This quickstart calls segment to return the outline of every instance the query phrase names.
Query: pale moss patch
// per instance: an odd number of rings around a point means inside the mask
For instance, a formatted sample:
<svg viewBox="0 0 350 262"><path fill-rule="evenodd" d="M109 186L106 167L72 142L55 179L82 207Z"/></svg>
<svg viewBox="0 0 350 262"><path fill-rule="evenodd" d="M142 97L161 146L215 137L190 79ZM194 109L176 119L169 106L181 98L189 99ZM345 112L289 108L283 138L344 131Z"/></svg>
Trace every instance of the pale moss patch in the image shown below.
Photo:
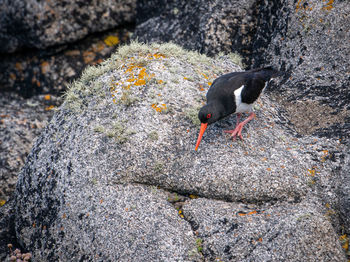
<svg viewBox="0 0 350 262"><path fill-rule="evenodd" d="M154 131L153 131L148 134L148 138L152 141L157 141L159 139L159 135L158 132Z"/></svg>
<svg viewBox="0 0 350 262"><path fill-rule="evenodd" d="M235 52L236 53L229 53L225 54L224 52L218 52L220 53L216 55L216 58L218 58L226 56L234 63L238 65L239 67L244 68L245 68L245 64L242 62L243 60L242 56L239 54Z"/></svg>
<svg viewBox="0 0 350 262"><path fill-rule="evenodd" d="M135 131L130 129L125 126L125 122L115 122L114 124L113 122L112 128L107 131L106 134L108 137L113 138L114 138L117 143L122 144L126 142L127 142L131 135L135 134L136 133Z"/></svg>
<svg viewBox="0 0 350 262"><path fill-rule="evenodd" d="M118 99L118 102L122 104L123 104L128 107L135 103L139 101L139 99L137 97L133 96L131 90L124 90L122 93L122 95L119 101Z"/></svg>
<svg viewBox="0 0 350 262"><path fill-rule="evenodd" d="M104 127L99 125L100 126L95 126L93 130L94 130L94 132L100 133L104 133L105 132L105 128Z"/></svg>
<svg viewBox="0 0 350 262"><path fill-rule="evenodd" d="M241 61L243 61L242 55L241 57L238 53L229 53L228 55L231 61L236 64L242 68L245 68L245 64Z"/></svg>
<svg viewBox="0 0 350 262"><path fill-rule="evenodd" d="M198 113L201 107L202 106L198 106L196 107L190 108L185 111L185 113L186 117L190 120L192 124L196 126L200 125L200 120L198 118Z"/></svg>
<svg viewBox="0 0 350 262"><path fill-rule="evenodd" d="M157 174L162 173L162 172L164 168L164 164L161 162L156 162L153 167L154 172Z"/></svg>

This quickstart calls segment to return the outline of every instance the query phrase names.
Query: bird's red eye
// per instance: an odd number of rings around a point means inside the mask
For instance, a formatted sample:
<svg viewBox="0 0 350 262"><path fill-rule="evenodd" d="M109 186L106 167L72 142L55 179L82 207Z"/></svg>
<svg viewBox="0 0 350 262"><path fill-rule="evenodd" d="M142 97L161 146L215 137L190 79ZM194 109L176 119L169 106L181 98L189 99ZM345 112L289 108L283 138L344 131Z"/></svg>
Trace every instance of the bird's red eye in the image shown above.
<svg viewBox="0 0 350 262"><path fill-rule="evenodd" d="M206 118L207 116L207 119L211 118L211 114L207 114Z"/></svg>

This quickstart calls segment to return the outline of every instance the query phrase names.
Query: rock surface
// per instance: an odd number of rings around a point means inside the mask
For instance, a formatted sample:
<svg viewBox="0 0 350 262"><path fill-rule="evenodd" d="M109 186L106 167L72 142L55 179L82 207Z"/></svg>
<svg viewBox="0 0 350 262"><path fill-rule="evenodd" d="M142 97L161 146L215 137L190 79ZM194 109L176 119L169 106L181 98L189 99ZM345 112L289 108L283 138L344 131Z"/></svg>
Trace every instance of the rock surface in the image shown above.
<svg viewBox="0 0 350 262"><path fill-rule="evenodd" d="M46 126L53 114L53 109L60 104L63 100L51 95L43 95L35 96L29 99L25 99L13 93L2 93L0 99L1 110L0 121L0 171L0 203L6 201L14 190L17 179L17 174L23 166L26 158L32 147L35 139L41 133L42 129Z"/></svg>
<svg viewBox="0 0 350 262"><path fill-rule="evenodd" d="M31 49L10 54L2 54L2 62L0 65L1 76L0 74L0 92L3 91L17 93L26 98L41 94L62 94L65 90L68 83L79 77L84 68L89 65L93 65L101 62L109 57L116 49L118 45L126 42L129 37L129 28L122 29L118 28L97 34L93 34L84 39L71 44L62 45L49 47L43 50Z"/></svg>
<svg viewBox="0 0 350 262"><path fill-rule="evenodd" d="M343 146L339 141L307 135L299 137L279 118L280 105L264 94L255 107L258 119L250 123L244 132L245 142L232 141L221 132L235 122L234 115L209 127L198 152L193 151L198 129L197 112L203 101L207 88L218 74L240 70L227 56L211 59L193 52L189 53L174 45L150 46L133 44L123 48L109 60L84 72L80 80L73 83L65 102L37 141L19 177L15 197L15 228L18 241L27 251L31 251L35 260L54 260L59 257L85 259L95 256L96 260L144 260L171 260L174 256L183 261L220 259L242 261L269 259L281 260L346 261L336 232L340 226L339 217L333 209L339 205L336 191L340 182L332 172L340 165ZM176 192L186 200L179 212L170 203L167 192Z"/></svg>
<svg viewBox="0 0 350 262"><path fill-rule="evenodd" d="M251 48L253 36L256 29L257 20L256 15L258 8L258 4L256 0L236 1L209 1L197 0L188 2L184 1L172 1L160 0L144 1L142 0L137 2L138 8L137 24L133 37L139 41L152 42L166 42L171 41L189 49L197 50L204 53L212 55L222 52L235 52L244 54L248 54ZM155 13L154 6L160 7Z"/></svg>
<svg viewBox="0 0 350 262"><path fill-rule="evenodd" d="M42 1L30 0L25 2L13 0L2 0L0 4L0 53L7 53L26 48L31 48L44 49L50 46L64 44L81 39L91 33L104 31L126 23L131 22L135 19L136 11L136 0L110 1L100 1L96 0L88 1Z"/></svg>
<svg viewBox="0 0 350 262"><path fill-rule="evenodd" d="M344 254L339 248L338 239L335 234L328 234L334 230L331 224L323 215L323 211L319 209L320 203L313 203L312 197L299 203L282 203L276 204L266 203L259 205L236 203L231 203L206 199L198 199L190 201L183 206L184 217L194 226L197 237L203 241L203 254L207 261L300 261L303 256L305 261L342 261Z"/></svg>
<svg viewBox="0 0 350 262"><path fill-rule="evenodd" d="M350 136L350 47L349 43L350 39L350 15L349 17L350 7L346 1L328 1L305 0L301 1L284 1L283 8L276 8L276 5L270 4L261 9L261 19L256 34L256 39L253 45L252 63L254 67L270 64L277 66L288 72L289 77L284 80L282 86L276 86L276 91L284 95L280 102L298 132L302 134L316 134L320 136L336 137L348 142ZM263 17L272 17L269 21Z"/></svg>

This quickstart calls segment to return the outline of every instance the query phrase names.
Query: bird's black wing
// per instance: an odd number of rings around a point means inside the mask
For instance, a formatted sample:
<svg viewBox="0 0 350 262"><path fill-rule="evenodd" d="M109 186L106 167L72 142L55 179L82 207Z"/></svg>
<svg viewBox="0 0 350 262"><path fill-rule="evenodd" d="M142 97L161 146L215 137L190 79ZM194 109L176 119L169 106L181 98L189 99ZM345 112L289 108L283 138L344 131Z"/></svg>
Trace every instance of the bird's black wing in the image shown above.
<svg viewBox="0 0 350 262"><path fill-rule="evenodd" d="M209 89L206 96L208 101L213 100L221 99L224 95L224 97L228 96L232 96L235 90L242 86L241 85L242 79L241 79L245 72L233 72L220 76L219 78L215 79L213 83Z"/></svg>

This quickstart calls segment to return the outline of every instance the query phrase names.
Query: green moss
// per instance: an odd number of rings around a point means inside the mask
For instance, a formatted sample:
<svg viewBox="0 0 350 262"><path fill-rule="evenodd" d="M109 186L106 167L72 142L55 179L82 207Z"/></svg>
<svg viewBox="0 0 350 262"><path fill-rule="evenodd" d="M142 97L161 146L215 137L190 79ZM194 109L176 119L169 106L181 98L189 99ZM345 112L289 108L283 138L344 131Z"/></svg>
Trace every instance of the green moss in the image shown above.
<svg viewBox="0 0 350 262"><path fill-rule="evenodd" d="M157 174L161 173L163 171L164 165L164 164L160 162L156 162L153 167L154 172Z"/></svg>
<svg viewBox="0 0 350 262"><path fill-rule="evenodd" d="M152 141L157 141L159 138L159 136L157 132L155 131L153 131L148 134L148 138Z"/></svg>
<svg viewBox="0 0 350 262"><path fill-rule="evenodd" d="M203 240L201 238L197 238L196 241L197 251L201 253L203 249L202 244L203 244Z"/></svg>
<svg viewBox="0 0 350 262"><path fill-rule="evenodd" d="M241 61L243 61L242 55L241 57L238 53L229 53L228 55L231 61L236 64L242 68L245 68L245 64Z"/></svg>
<svg viewBox="0 0 350 262"><path fill-rule="evenodd" d="M187 109L187 111L185 111L186 118L188 118L191 122L192 124L196 126L200 125L200 121L198 117L198 113L201 107L200 106L196 107Z"/></svg>
<svg viewBox="0 0 350 262"><path fill-rule="evenodd" d="M139 101L138 97L132 96L132 94L131 90L124 90L123 92L122 90L122 95L120 99L119 101L118 99L118 102L128 107L135 103Z"/></svg>
<svg viewBox="0 0 350 262"><path fill-rule="evenodd" d="M117 122L113 124L111 129L109 129L106 133L107 136L111 138L114 138L117 143L122 144L128 141L129 137L137 132L134 132L136 131L126 128L123 122Z"/></svg>
<svg viewBox="0 0 350 262"><path fill-rule="evenodd" d="M100 126L95 126L93 130L95 131L93 132L104 133L105 132L105 128L104 127L99 125Z"/></svg>
<svg viewBox="0 0 350 262"><path fill-rule="evenodd" d="M98 184L98 180L96 178L92 178L94 179L91 179L91 184L96 186Z"/></svg>

